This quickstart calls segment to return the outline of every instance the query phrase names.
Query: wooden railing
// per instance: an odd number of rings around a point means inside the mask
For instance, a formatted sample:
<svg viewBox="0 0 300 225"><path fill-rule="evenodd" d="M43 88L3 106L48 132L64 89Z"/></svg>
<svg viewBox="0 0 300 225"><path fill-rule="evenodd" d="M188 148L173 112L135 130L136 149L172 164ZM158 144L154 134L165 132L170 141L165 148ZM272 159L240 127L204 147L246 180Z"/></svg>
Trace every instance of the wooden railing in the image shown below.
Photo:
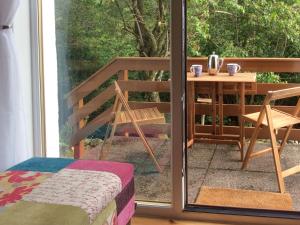
<svg viewBox="0 0 300 225"><path fill-rule="evenodd" d="M79 146L80 141L108 122L111 115L111 108L107 109L88 123L84 119L92 113L103 106L104 104L115 96L114 87L110 86L101 92L95 97L88 101L84 98L103 84L113 76L117 74L119 83L126 96L128 97L128 92L170 92L170 81L157 82L153 81L128 80L128 71L170 71L170 60L167 58L148 58L134 57L130 58L116 58L102 68L81 84L75 88L66 96L67 100L68 106L73 108L73 113L69 118L69 122L74 128L74 135L71 140L71 146L77 146L75 158L80 156L82 147ZM239 63L242 67L242 71L257 72L284 72L293 73L300 72L300 59L276 58L226 58L224 64L231 62ZM128 102L132 108L142 108L156 106L162 113L166 113L170 112L170 102ZM264 95L270 90L276 90L296 86L300 86L300 84L273 84L257 83L257 95ZM238 105L234 104L224 104L224 116L237 116L238 109ZM210 105L196 103L196 114L203 115L211 115ZM187 63L187 69L193 64L202 64L206 68L207 58L188 58ZM234 126L224 126L224 132L233 134L238 133L238 127ZM209 125L202 126L197 124L196 128L197 132L208 132L213 128ZM292 139L300 140L300 130L294 129L289 137ZM246 105L246 113L253 112L259 109L260 105ZM196 92L203 94L207 93L207 89L200 87L196 88ZM281 110L288 111L292 110L293 106L278 106ZM246 128L246 136L250 137L253 128ZM262 132L259 138L266 138L267 132ZM235 94L234 90L228 90L227 94ZM166 125L163 129L168 130L170 126Z"/></svg>

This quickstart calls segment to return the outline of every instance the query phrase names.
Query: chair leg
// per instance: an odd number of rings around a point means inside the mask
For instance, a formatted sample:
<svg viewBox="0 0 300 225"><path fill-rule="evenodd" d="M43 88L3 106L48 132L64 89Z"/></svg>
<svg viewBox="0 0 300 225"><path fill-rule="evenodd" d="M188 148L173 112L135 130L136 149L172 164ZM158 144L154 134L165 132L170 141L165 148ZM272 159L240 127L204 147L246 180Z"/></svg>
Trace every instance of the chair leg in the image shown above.
<svg viewBox="0 0 300 225"><path fill-rule="evenodd" d="M286 143L289 135L291 131L292 127L293 126L288 126L290 127L287 127L286 131L282 140L278 151L279 153L280 156Z"/></svg>
<svg viewBox="0 0 300 225"><path fill-rule="evenodd" d="M282 174L282 170L281 166L279 153L277 145L276 137L274 131L270 131L271 135L271 140L273 156L274 160L275 168L278 184L279 189L281 193L284 193L285 191L285 187L283 178Z"/></svg>
<svg viewBox="0 0 300 225"><path fill-rule="evenodd" d="M242 169L245 169L246 168L248 163L250 159L250 157L252 153L256 142L260 127L261 126L257 124L250 140L250 142L247 150L246 155L243 162L242 167Z"/></svg>
<svg viewBox="0 0 300 225"><path fill-rule="evenodd" d="M111 122L110 122L107 127L104 139L99 153L98 158L100 160L104 158L104 147L106 143L108 140L109 135L109 131L111 124Z"/></svg>
<svg viewBox="0 0 300 225"><path fill-rule="evenodd" d="M145 137L144 134L137 123L134 121L132 121L135 128L145 147L147 151L151 157L157 169L161 174L162 170L155 156L154 155L153 151L151 147Z"/></svg>
<svg viewBox="0 0 300 225"><path fill-rule="evenodd" d="M286 192L285 191L285 187L283 178L279 154L276 137L275 131L273 125L271 114L271 109L269 105L267 105L266 108L266 116L268 124L270 135L272 149L274 162L276 175L277 177L278 184L279 190L282 193Z"/></svg>
<svg viewBox="0 0 300 225"><path fill-rule="evenodd" d="M111 132L108 138L105 140L104 141L102 145L101 152L99 159L103 159L101 160L105 159L109 152L111 148L113 138L116 130L116 125L117 127L116 121L113 125ZM107 142L106 153L105 155L104 153L104 146L106 143L104 142Z"/></svg>
<svg viewBox="0 0 300 225"><path fill-rule="evenodd" d="M106 149L106 156L103 157L106 157L107 156L111 148L112 142L112 140L114 136L116 130L117 124L118 118L119 120L120 113L119 113L121 109L122 105L120 103L117 108L117 112L115 113L115 117L112 128L110 135L108 139L108 145Z"/></svg>
<svg viewBox="0 0 300 225"><path fill-rule="evenodd" d="M109 124L107 129L106 132L104 140L100 151L101 151L99 155L99 160L102 159L104 159L106 157L104 154L104 147L107 141L108 145L108 146L106 150L107 154L105 155L107 155L110 150L112 142L112 139L114 135L116 130L117 122L116 122L118 119L120 111L122 107L122 106L119 101L118 97L117 96L114 104L112 114L113 112L113 117ZM109 126L113 123L112 129L110 133L110 136L108 131L109 130Z"/></svg>

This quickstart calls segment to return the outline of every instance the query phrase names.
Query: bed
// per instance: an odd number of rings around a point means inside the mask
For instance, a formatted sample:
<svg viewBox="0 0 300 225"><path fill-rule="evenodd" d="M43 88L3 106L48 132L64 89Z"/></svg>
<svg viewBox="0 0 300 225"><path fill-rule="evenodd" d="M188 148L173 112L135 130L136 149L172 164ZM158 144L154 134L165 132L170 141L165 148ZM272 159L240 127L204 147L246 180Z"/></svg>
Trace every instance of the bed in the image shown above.
<svg viewBox="0 0 300 225"><path fill-rule="evenodd" d="M58 158L32 158L11 168L6 171L0 173L0 224L19 225L124 225L129 224L135 210L133 168L132 164L104 161L82 160L78 160Z"/></svg>

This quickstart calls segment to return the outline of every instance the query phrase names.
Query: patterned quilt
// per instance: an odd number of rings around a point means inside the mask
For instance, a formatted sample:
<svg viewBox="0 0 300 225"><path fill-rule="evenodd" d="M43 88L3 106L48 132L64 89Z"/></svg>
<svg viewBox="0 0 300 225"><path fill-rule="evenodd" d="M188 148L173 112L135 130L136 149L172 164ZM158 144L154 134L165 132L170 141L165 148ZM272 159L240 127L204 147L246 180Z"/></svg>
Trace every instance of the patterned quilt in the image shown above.
<svg viewBox="0 0 300 225"><path fill-rule="evenodd" d="M122 163L99 161L59 159L33 158L18 165L4 172L0 172L0 224L21 225L70 225L103 225L123 225L127 224L134 212L134 196L133 169L131 165Z"/></svg>

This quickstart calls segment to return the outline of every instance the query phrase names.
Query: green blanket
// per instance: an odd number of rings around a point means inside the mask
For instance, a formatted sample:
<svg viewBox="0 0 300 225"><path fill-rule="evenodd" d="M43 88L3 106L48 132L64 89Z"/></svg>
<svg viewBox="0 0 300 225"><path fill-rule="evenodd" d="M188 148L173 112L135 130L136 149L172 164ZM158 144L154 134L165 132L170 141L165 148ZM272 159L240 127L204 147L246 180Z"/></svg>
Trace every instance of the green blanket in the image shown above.
<svg viewBox="0 0 300 225"><path fill-rule="evenodd" d="M15 204L11 206L4 210L0 215L0 224L19 225L83 225L89 225L89 219L87 214L85 211L78 207L64 205L60 205L41 203L32 202L24 201L20 201ZM109 215L113 213L116 209L116 205L115 201L112 201L97 217L93 224L94 225L101 225L105 223Z"/></svg>

